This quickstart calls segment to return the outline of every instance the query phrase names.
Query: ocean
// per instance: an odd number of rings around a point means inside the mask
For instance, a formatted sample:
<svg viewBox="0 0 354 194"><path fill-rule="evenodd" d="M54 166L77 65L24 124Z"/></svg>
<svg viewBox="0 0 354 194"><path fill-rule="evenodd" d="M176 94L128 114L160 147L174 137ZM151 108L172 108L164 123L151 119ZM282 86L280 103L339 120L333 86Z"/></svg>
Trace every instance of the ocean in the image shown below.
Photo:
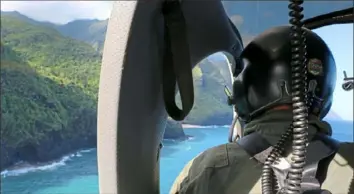
<svg viewBox="0 0 354 194"><path fill-rule="evenodd" d="M98 185L96 149L90 149L88 150L82 150L70 155L64 157L59 161L43 166L22 168L17 170L5 171L1 172L1 193L6 194L98 194ZM227 142L228 131L228 127L206 127L202 128L185 129L185 133L193 138L182 142L178 142L165 139L161 157L161 194L168 194L169 190L172 185L174 180L187 162L201 152L210 147ZM353 122L331 121L333 129L333 137L341 141L348 141L353 142Z"/></svg>

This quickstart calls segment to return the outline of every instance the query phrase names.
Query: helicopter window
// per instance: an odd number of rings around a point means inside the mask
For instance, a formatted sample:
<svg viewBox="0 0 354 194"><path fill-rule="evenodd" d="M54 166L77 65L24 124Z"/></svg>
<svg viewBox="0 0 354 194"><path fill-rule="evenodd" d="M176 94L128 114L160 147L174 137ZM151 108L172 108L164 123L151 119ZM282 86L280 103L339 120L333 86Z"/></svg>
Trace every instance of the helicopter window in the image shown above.
<svg viewBox="0 0 354 194"><path fill-rule="evenodd" d="M225 10L229 17L234 23L240 31L242 35L247 37L254 36L267 29L276 26L283 25L287 25L289 21L288 6L288 1L256 1L222 1ZM310 18L318 15L327 13L346 8L352 7L353 5L351 1L305 1L303 5L304 7L304 19Z"/></svg>
<svg viewBox="0 0 354 194"><path fill-rule="evenodd" d="M327 44L331 49L335 59L337 67L337 81L334 94L332 108L330 112L325 119L332 125L333 129L333 134L335 138L344 141L353 141L353 92L343 90L342 86L344 77L343 71L347 71L349 77L352 77L353 67L353 24L341 24L339 25L335 25L323 27L318 29L314 30L318 35L322 37Z"/></svg>
<svg viewBox="0 0 354 194"><path fill-rule="evenodd" d="M98 178L96 140L97 96L101 59L110 10L113 2L105 1L53 1L41 2L1 1L1 103L0 160L1 180L0 193L98 193ZM228 127L232 121L233 112L224 93L224 86L231 88L230 70L228 64L233 61L226 53L215 53L201 61L193 70L195 101L193 109L183 123L174 122L169 119L166 126L160 160L161 166L161 193L166 194L184 165L199 153L211 147L227 142ZM334 127L334 137L342 141L353 141L353 93L342 90L343 70L347 72L348 77L353 77L353 28L349 25L339 25L317 29L317 33L322 36L332 49L337 61L338 69L337 83L332 110L326 119ZM288 3L280 1L224 1L223 5L230 19L240 31L245 46L259 33L273 26L288 24ZM306 18L353 6L351 1L306 1L304 5ZM130 88L136 90L140 88Z"/></svg>
<svg viewBox="0 0 354 194"><path fill-rule="evenodd" d="M332 124L334 137L339 140L353 142L353 92L343 90L344 86L349 90L353 82L349 80L343 83L344 76L343 71L346 71L347 79L353 77L353 24L339 24L320 28L314 31L324 39L331 49L335 58L337 66L337 81L332 108L325 120ZM272 27L282 25L288 25L289 16L288 15L288 1L223 1L224 8L230 19L240 32L245 46L258 34ZM345 8L352 7L352 2L346 1L338 1L334 2L322 1L306 1L303 3L305 19ZM248 10L254 10L252 13Z"/></svg>

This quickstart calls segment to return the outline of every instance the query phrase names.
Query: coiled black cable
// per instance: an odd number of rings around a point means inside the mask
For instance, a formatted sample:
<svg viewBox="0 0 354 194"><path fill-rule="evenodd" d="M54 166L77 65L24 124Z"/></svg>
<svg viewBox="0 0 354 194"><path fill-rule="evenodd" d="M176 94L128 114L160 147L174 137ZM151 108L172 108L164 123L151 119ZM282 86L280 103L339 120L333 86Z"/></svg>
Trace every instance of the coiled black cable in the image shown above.
<svg viewBox="0 0 354 194"><path fill-rule="evenodd" d="M265 194L273 194L277 192L278 192L279 187L278 189L276 185L275 184L274 178L275 179L273 170L271 166L273 163L277 161L279 157L283 154L285 146L291 136L293 129L291 125L288 130L282 135L280 139L277 143L273 148L273 149L267 158L264 164L262 171L261 179L262 193Z"/></svg>
<svg viewBox="0 0 354 194"><path fill-rule="evenodd" d="M306 53L306 39L302 21L303 17L302 10L303 12L303 0L290 0L289 9L291 10L288 15L292 18L288 21L291 25L291 41L292 51L291 49L292 57L291 61L292 71L292 93L293 115L293 123L288 130L284 133L267 158L263 167L261 180L262 186L262 193L266 194L283 193L284 189L287 194L301 193L301 186L302 174L305 164L305 160L306 148L308 140L307 136L308 120L308 106L307 88ZM285 145L291 135L293 136L292 145L292 162L286 182L286 186L279 191L275 189L274 180L274 173L271 165L279 159L283 153Z"/></svg>
<svg viewBox="0 0 354 194"><path fill-rule="evenodd" d="M307 55L306 46L305 30L303 28L303 24L302 20L304 16L302 15L303 7L302 8L303 0L290 0L289 8L291 11L289 12L291 28L292 62L291 60L292 72L292 93L293 115L293 130L292 153L292 161L286 184L286 194L297 194L301 192L302 173L305 165L305 157L308 140L308 136L307 132L308 126L308 121L307 78L306 69L307 65L306 56Z"/></svg>

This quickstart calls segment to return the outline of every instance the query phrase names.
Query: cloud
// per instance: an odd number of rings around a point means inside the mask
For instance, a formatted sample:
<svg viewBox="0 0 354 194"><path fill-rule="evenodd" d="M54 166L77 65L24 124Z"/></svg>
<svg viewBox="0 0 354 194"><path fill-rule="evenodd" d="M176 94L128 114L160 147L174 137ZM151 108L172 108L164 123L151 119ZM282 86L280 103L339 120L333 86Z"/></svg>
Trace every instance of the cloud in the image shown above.
<svg viewBox="0 0 354 194"><path fill-rule="evenodd" d="M1 11L17 11L27 16L36 20L43 21L50 21L50 22L63 24L71 21L77 19L107 19L110 14L113 2L111 1L1 1Z"/></svg>

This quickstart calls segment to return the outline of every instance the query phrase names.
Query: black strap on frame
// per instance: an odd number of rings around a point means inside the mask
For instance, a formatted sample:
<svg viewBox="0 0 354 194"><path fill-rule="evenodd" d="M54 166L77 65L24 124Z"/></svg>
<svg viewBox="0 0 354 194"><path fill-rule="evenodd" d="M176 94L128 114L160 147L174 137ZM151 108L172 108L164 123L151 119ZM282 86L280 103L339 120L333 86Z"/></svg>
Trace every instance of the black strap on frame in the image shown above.
<svg viewBox="0 0 354 194"><path fill-rule="evenodd" d="M180 121L184 119L192 109L194 101L194 92L192 70L186 27L185 20L179 0L167 0L163 5L162 11L164 16L165 28L165 50L162 70L163 75L162 79L163 83L163 94L166 110L169 116L175 120ZM182 111L178 108L175 100L176 92L176 81L180 93L182 105Z"/></svg>

